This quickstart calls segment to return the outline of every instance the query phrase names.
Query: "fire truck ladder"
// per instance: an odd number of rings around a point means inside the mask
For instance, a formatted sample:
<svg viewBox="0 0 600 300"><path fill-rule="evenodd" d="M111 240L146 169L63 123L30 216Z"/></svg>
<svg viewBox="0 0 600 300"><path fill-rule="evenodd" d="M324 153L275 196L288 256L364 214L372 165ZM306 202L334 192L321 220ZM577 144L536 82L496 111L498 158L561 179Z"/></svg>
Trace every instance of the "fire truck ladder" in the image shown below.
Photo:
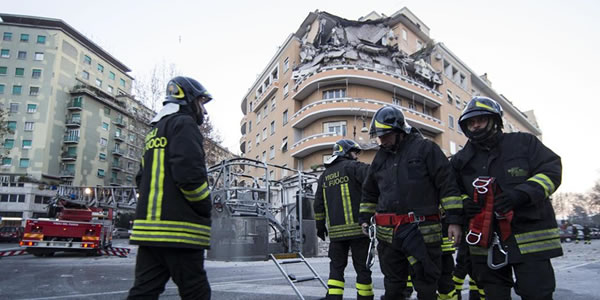
<svg viewBox="0 0 600 300"><path fill-rule="evenodd" d="M296 284L297 283L303 282L307 281L318 280L327 292L328 286L304 257L301 252L295 252L293 253L289 253L269 254L271 260L272 260L294 290L297 295L299 299L304 300L305 299L300 292ZM302 263L311 271L313 275L311 276L296 277L293 273L287 273L282 266L286 264L299 264Z"/></svg>

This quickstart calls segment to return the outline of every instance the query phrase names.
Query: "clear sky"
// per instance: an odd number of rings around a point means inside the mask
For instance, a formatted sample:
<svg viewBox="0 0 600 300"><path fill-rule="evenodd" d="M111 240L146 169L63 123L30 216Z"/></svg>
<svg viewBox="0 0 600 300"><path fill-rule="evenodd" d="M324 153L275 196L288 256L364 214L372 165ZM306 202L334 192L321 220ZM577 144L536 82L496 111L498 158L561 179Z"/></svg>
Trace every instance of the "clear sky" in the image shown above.
<svg viewBox="0 0 600 300"><path fill-rule="evenodd" d="M274 1L177 1L135 0L119 1L38 1L3 1L2 12L62 19L102 47L133 70L131 76L147 76L152 67L163 62L174 63L183 74L198 79L216 98L207 108L227 147L234 152L239 152L241 101L248 89L290 33L295 32L310 11L322 10L349 19L356 19L373 11L389 15L406 6L430 28L430 37L448 47L478 74L487 73L496 91L504 95L523 111L533 109L543 132L543 142L563 158L563 183L558 192L587 192L600 177L599 136L600 101L597 84L600 67L600 0L547 1L517 0L493 1L470 0L444 1L357 1L353 0L335 1Z"/></svg>

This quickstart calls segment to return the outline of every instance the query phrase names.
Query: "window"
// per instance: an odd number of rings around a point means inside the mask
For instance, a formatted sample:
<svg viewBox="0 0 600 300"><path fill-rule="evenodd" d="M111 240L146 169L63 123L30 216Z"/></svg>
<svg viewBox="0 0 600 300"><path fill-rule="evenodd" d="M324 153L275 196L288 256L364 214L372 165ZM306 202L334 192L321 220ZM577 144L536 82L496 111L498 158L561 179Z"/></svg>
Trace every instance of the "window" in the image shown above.
<svg viewBox="0 0 600 300"><path fill-rule="evenodd" d="M248 141L247 148L248 152L250 152L252 148L252 141Z"/></svg>
<svg viewBox="0 0 600 300"><path fill-rule="evenodd" d="M267 136L267 132L266 128L263 128L262 133L262 139L263 141L266 140Z"/></svg>
<svg viewBox="0 0 600 300"><path fill-rule="evenodd" d="M22 143L22 148L25 149L30 149L32 146L32 140L23 140Z"/></svg>
<svg viewBox="0 0 600 300"><path fill-rule="evenodd" d="M273 135L275 132L275 121L272 121L270 124L270 135Z"/></svg>
<svg viewBox="0 0 600 300"><path fill-rule="evenodd" d="M20 37L20 41L23 42L28 42L29 40L29 34L21 34Z"/></svg>
<svg viewBox="0 0 600 300"><path fill-rule="evenodd" d="M284 137L282 141L282 144L280 148L282 152L286 152L288 149L288 144L287 137Z"/></svg>
<svg viewBox="0 0 600 300"><path fill-rule="evenodd" d="M337 135L341 135L345 136L346 134L347 128L346 121L340 121L336 122L327 122L323 123L323 127L324 133L334 133Z"/></svg>
<svg viewBox="0 0 600 300"><path fill-rule="evenodd" d="M97 66L97 70L102 73L104 72L104 66L102 64L98 64Z"/></svg>
<svg viewBox="0 0 600 300"><path fill-rule="evenodd" d="M106 146L107 144L107 139L105 138L100 138L99 144L102 146Z"/></svg>
<svg viewBox="0 0 600 300"><path fill-rule="evenodd" d="M103 177L105 176L105 171L102 169L98 169L97 176L102 178Z"/></svg>
<svg viewBox="0 0 600 300"><path fill-rule="evenodd" d="M4 149L12 149L14 146L14 139L5 139L4 144Z"/></svg>
<svg viewBox="0 0 600 300"><path fill-rule="evenodd" d="M15 95L21 95L22 87L21 85L13 85L13 87L12 94Z"/></svg>
<svg viewBox="0 0 600 300"><path fill-rule="evenodd" d="M104 153L99 153L99 160L102 161L106 161L106 154Z"/></svg>
<svg viewBox="0 0 600 300"><path fill-rule="evenodd" d="M109 130L109 124L105 122L102 123L102 128L107 131Z"/></svg>
<svg viewBox="0 0 600 300"><path fill-rule="evenodd" d="M260 143L260 133L258 133L256 134L256 138L255 143L257 147Z"/></svg>
<svg viewBox="0 0 600 300"><path fill-rule="evenodd" d="M323 98L321 99L329 99L344 98L346 95L345 91L346 92L345 88L341 88L343 89L335 89L324 91L323 92Z"/></svg>
<svg viewBox="0 0 600 300"><path fill-rule="evenodd" d="M8 49L1 49L0 52L0 57L5 58L9 58L10 56L10 50Z"/></svg>
<svg viewBox="0 0 600 300"><path fill-rule="evenodd" d="M35 113L37 110L37 104L28 104L27 107L27 113Z"/></svg>
<svg viewBox="0 0 600 300"><path fill-rule="evenodd" d="M410 110L416 110L416 106L415 106L414 102L409 102L408 107Z"/></svg>
<svg viewBox="0 0 600 300"><path fill-rule="evenodd" d="M275 155L274 145L271 145L269 151L269 159L274 159Z"/></svg>
<svg viewBox="0 0 600 300"><path fill-rule="evenodd" d="M23 77L24 75L24 68L15 68L15 76L18 77Z"/></svg>
<svg viewBox="0 0 600 300"><path fill-rule="evenodd" d="M89 73L86 71L82 71L82 78L88 80L89 78Z"/></svg>
<svg viewBox="0 0 600 300"><path fill-rule="evenodd" d="M25 60L27 56L27 52L25 51L18 51L18 54L17 59L21 60Z"/></svg>
<svg viewBox="0 0 600 300"><path fill-rule="evenodd" d="M33 131L34 129L34 122L25 122L24 129L26 131Z"/></svg>
<svg viewBox="0 0 600 300"><path fill-rule="evenodd" d="M7 166L12 165L12 158L4 157L2 160L2 164L3 166Z"/></svg>
<svg viewBox="0 0 600 300"><path fill-rule="evenodd" d="M14 132L16 130L17 126L17 122L15 121L8 121L7 124L7 128L9 131Z"/></svg>
<svg viewBox="0 0 600 300"><path fill-rule="evenodd" d="M283 67L283 71L284 73L287 72L288 68L289 70L289 57L286 57L285 61L284 59Z"/></svg>
<svg viewBox="0 0 600 300"><path fill-rule="evenodd" d="M275 67L271 73L271 77L273 81L279 80L278 79L278 69L276 66L276 69Z"/></svg>
<svg viewBox="0 0 600 300"><path fill-rule="evenodd" d="M115 73L111 71L109 73L109 79L114 80L115 80Z"/></svg>
<svg viewBox="0 0 600 300"><path fill-rule="evenodd" d="M263 151L262 154L262 161L265 162L266 162L266 151Z"/></svg>
<svg viewBox="0 0 600 300"><path fill-rule="evenodd" d="M5 86L4 84L0 84L0 94L4 94Z"/></svg>
<svg viewBox="0 0 600 300"><path fill-rule="evenodd" d="M37 43L40 44L45 44L46 40L46 36L42 35L38 35L37 38Z"/></svg>
<svg viewBox="0 0 600 300"><path fill-rule="evenodd" d="M19 167L22 168L28 168L29 166L29 159L27 158L21 158L19 163Z"/></svg>
<svg viewBox="0 0 600 300"><path fill-rule="evenodd" d="M454 155L457 151L456 147L456 143L452 141L450 141L450 151L451 155Z"/></svg>
<svg viewBox="0 0 600 300"><path fill-rule="evenodd" d="M287 96L289 92L289 85L290 84L286 83L283 88L284 99L286 96L287 98Z"/></svg>
<svg viewBox="0 0 600 300"><path fill-rule="evenodd" d="M402 29L402 36L403 40L405 40L406 42L407 38L407 31L404 29Z"/></svg>
<svg viewBox="0 0 600 300"><path fill-rule="evenodd" d="M451 104L454 102L454 99L451 91L449 90L447 90L447 101L450 105Z"/></svg>
<svg viewBox="0 0 600 300"><path fill-rule="evenodd" d="M271 170L269 173L269 179L271 179L271 180L275 179L275 175L274 170Z"/></svg>
<svg viewBox="0 0 600 300"><path fill-rule="evenodd" d="M30 89L29 95L32 96L37 96L39 93L39 87L37 87L31 86Z"/></svg>
<svg viewBox="0 0 600 300"><path fill-rule="evenodd" d="M11 41L12 39L12 33L10 32L4 32L3 37L3 41Z"/></svg>
<svg viewBox="0 0 600 300"><path fill-rule="evenodd" d="M35 78L36 79L41 77L42 71L41 69L32 69L32 78Z"/></svg>
<svg viewBox="0 0 600 300"><path fill-rule="evenodd" d="M97 87L101 87L100 88L102 87L102 80L101 80L97 78L95 82Z"/></svg>
<svg viewBox="0 0 600 300"><path fill-rule="evenodd" d="M271 111L275 110L276 106L276 99L274 96L271 100Z"/></svg>
<svg viewBox="0 0 600 300"><path fill-rule="evenodd" d="M84 55L83 59L83 63L90 65L91 65L91 57L87 55Z"/></svg>
<svg viewBox="0 0 600 300"><path fill-rule="evenodd" d="M461 101L459 96L458 95L455 97L456 105L455 103L456 107L456 108L460 109L461 107L462 102Z"/></svg>
<svg viewBox="0 0 600 300"><path fill-rule="evenodd" d="M261 110L258 110L256 114L257 114L257 124L260 123L260 122L262 118L261 114Z"/></svg>
<svg viewBox="0 0 600 300"><path fill-rule="evenodd" d="M17 103L10 103L9 110L10 113L17 113L18 111L19 104Z"/></svg>
<svg viewBox="0 0 600 300"><path fill-rule="evenodd" d="M268 114L268 104L265 104L263 108L263 118L267 118L266 117Z"/></svg>
<svg viewBox="0 0 600 300"><path fill-rule="evenodd" d="M251 119L248 123L248 132L251 132L252 130L252 123Z"/></svg>
<svg viewBox="0 0 600 300"><path fill-rule="evenodd" d="M282 120L283 118L282 123L284 125L286 125L288 122L288 110L286 109L283 113Z"/></svg>
<svg viewBox="0 0 600 300"><path fill-rule="evenodd" d="M451 115L449 115L448 118L448 126L450 129L454 129L454 117Z"/></svg>
<svg viewBox="0 0 600 300"><path fill-rule="evenodd" d="M108 92L112 94L114 90L114 88L110 85L108 85L107 88Z"/></svg>
<svg viewBox="0 0 600 300"><path fill-rule="evenodd" d="M123 88L124 87L126 86L126 82L122 77L120 80L120 84Z"/></svg>
<svg viewBox="0 0 600 300"><path fill-rule="evenodd" d="M7 75L7 67L4 66L0 66L0 75Z"/></svg>
<svg viewBox="0 0 600 300"><path fill-rule="evenodd" d="M417 38L416 42L417 46L417 51L421 50L423 47L423 43L419 40Z"/></svg>
<svg viewBox="0 0 600 300"><path fill-rule="evenodd" d="M44 53L42 52L35 52L34 59L36 61L42 61L44 58Z"/></svg>

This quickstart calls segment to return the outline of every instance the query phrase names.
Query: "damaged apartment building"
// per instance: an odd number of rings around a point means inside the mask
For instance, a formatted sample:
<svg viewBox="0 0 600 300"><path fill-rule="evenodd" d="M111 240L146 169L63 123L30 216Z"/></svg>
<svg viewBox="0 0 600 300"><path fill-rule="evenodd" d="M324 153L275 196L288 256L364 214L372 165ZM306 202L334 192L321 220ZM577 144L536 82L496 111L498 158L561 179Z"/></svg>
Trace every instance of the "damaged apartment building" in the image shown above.
<svg viewBox="0 0 600 300"><path fill-rule="evenodd" d="M377 148L375 142L369 138L368 127L375 112L384 105L393 105L402 110L409 124L419 129L425 137L435 141L449 157L456 152L467 142L458 125L458 119L467 102L474 96L481 95L497 100L505 110L505 131L523 131L542 136L532 111L523 113L493 88L486 75L478 75L442 43L434 42L426 25L406 7L388 17L374 12L355 21L318 11L309 13L297 30L288 37L251 87L241 102L242 113L240 149L244 157L306 171L319 169L328 157L335 142L342 138L354 139L366 150L359 160L370 162ZM288 174L270 174L270 178L281 178Z"/></svg>

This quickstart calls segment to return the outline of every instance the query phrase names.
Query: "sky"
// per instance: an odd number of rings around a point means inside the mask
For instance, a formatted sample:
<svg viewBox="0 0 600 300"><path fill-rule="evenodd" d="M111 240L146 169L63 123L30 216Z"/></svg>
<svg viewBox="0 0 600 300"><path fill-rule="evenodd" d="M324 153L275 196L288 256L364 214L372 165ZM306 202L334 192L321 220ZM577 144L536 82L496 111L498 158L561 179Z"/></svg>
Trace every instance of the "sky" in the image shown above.
<svg viewBox="0 0 600 300"><path fill-rule="evenodd" d="M533 109L543 133L543 143L563 158L563 180L558 192L587 192L600 177L600 159L597 154L600 149L599 126L596 118L600 118L600 102L597 79L600 65L600 0L547 1L519 0L491 1L477 0L435 1L323 0L285 1L178 1L139 0L117 1L40 1L3 1L2 12L61 19L92 40L130 68L132 77L147 77L153 67L164 63L175 64L180 73L199 80L215 98L206 107L226 147L235 153L239 153L241 101L260 73L289 35L296 31L308 14L318 9L353 21L374 11L388 16L406 6L430 28L430 37L437 42L442 42L477 74L487 73L494 89L508 98L523 112Z"/></svg>

